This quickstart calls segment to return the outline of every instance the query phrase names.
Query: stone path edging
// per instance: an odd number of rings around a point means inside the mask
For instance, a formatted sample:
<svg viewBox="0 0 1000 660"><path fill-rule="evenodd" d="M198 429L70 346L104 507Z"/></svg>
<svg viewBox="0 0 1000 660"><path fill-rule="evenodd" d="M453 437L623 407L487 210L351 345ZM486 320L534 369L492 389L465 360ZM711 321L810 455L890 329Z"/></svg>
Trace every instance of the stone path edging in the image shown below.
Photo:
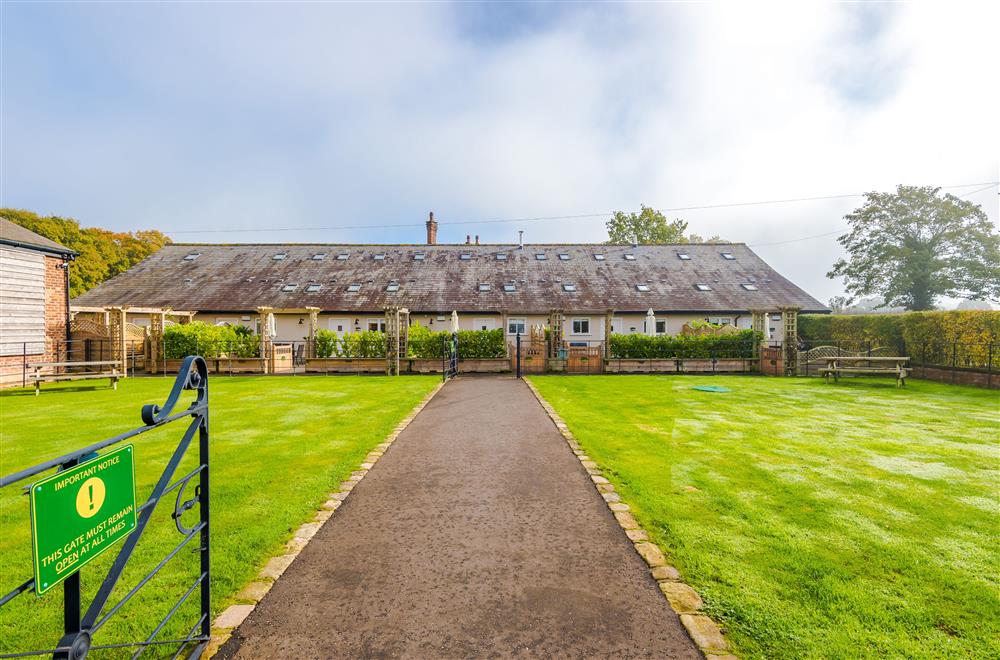
<svg viewBox="0 0 1000 660"><path fill-rule="evenodd" d="M702 612L703 602L695 590L683 582L677 569L668 564L660 548L649 540L647 532L641 528L630 511L629 505L623 502L612 484L601 473L596 463L587 456L562 418L546 400L530 380L524 379L525 383L537 399L584 468L636 551L649 567L652 575L670 606L679 616L682 623L693 641L709 660L736 660L736 656L729 653L729 645L720 628L713 620Z"/></svg>
<svg viewBox="0 0 1000 660"><path fill-rule="evenodd" d="M211 640L202 657L211 658L230 637L233 630L247 618L268 592L273 584L292 563L324 524L329 520L354 488L387 450L399 435L428 404L446 383L441 382L417 404L389 434L386 438L371 451L355 471L340 485L339 490L330 494L328 499L316 513L312 521L304 523L297 529L292 539L286 543L284 554L271 557L261 570L256 579L245 586L235 597L244 603L232 605L218 615L213 623Z"/></svg>

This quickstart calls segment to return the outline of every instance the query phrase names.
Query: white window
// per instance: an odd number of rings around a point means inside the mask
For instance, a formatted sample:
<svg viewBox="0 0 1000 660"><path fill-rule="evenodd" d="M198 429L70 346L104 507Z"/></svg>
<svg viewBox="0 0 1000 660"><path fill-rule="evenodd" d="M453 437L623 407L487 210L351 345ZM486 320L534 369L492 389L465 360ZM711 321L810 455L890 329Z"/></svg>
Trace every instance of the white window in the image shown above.
<svg viewBox="0 0 1000 660"><path fill-rule="evenodd" d="M735 255L729 252L722 252L721 255L724 259L729 260L734 260L736 259Z"/></svg>
<svg viewBox="0 0 1000 660"><path fill-rule="evenodd" d="M350 332L351 325L349 319L339 318L334 319L329 319L328 324L328 329L338 333L338 335L342 336L346 333Z"/></svg>
<svg viewBox="0 0 1000 660"><path fill-rule="evenodd" d="M516 284L513 282L508 282L503 285L503 290L506 292L515 292L516 290Z"/></svg>
<svg viewBox="0 0 1000 660"><path fill-rule="evenodd" d="M496 320L492 318L473 318L473 326L475 330L494 330L496 327Z"/></svg>
<svg viewBox="0 0 1000 660"><path fill-rule="evenodd" d="M547 259L547 255L543 253L536 253L535 255L535 259L541 261L545 260Z"/></svg>
<svg viewBox="0 0 1000 660"><path fill-rule="evenodd" d="M371 318L367 319L367 324L368 330L373 331L385 332L385 320L383 316L379 318Z"/></svg>
<svg viewBox="0 0 1000 660"><path fill-rule="evenodd" d="M705 319L708 322L717 325L732 325L732 317L709 317Z"/></svg>
<svg viewBox="0 0 1000 660"><path fill-rule="evenodd" d="M347 288L347 292L356 292L360 291L361 285L362 284L358 284L354 283L356 284L349 284Z"/></svg>
<svg viewBox="0 0 1000 660"><path fill-rule="evenodd" d="M326 253L318 253L313 255L312 256L312 260L318 261L322 261L327 257Z"/></svg>
<svg viewBox="0 0 1000 660"><path fill-rule="evenodd" d="M636 258L634 254L630 253L626 253L625 255L624 253L624 259L630 261L634 261Z"/></svg>
<svg viewBox="0 0 1000 660"><path fill-rule="evenodd" d="M522 318L508 318L507 325L507 333L513 335L526 333L526 319Z"/></svg>
<svg viewBox="0 0 1000 660"><path fill-rule="evenodd" d="M478 291L483 292L487 292L491 290L491 285L488 283L479 283L478 286Z"/></svg>
<svg viewBox="0 0 1000 660"><path fill-rule="evenodd" d="M317 283L311 283L313 284L308 284L305 290L308 293L313 293L318 292L322 289L322 285Z"/></svg>
<svg viewBox="0 0 1000 660"><path fill-rule="evenodd" d="M572 334L577 335L590 335L590 318L574 318L572 321Z"/></svg>
<svg viewBox="0 0 1000 660"><path fill-rule="evenodd" d="M562 288L567 292L574 292L577 290L575 284L567 283L563 283Z"/></svg>
<svg viewBox="0 0 1000 660"><path fill-rule="evenodd" d="M706 292L712 290L710 286L708 284L702 283L697 283L696 285L695 283L695 288L700 291Z"/></svg>
<svg viewBox="0 0 1000 660"><path fill-rule="evenodd" d="M348 260L350 254L346 253L339 253L336 258L339 260L344 261Z"/></svg>
<svg viewBox="0 0 1000 660"><path fill-rule="evenodd" d="M284 260L288 254L284 253L278 253L274 255L273 256L273 260Z"/></svg>
<svg viewBox="0 0 1000 660"><path fill-rule="evenodd" d="M565 261L570 259L570 255L567 253L558 253L560 254L558 256L560 260Z"/></svg>
<svg viewBox="0 0 1000 660"><path fill-rule="evenodd" d="M505 253L497 253L496 256L496 260L501 261L506 261L508 257L509 256Z"/></svg>
<svg viewBox="0 0 1000 660"><path fill-rule="evenodd" d="M684 261L692 259L688 253L680 252L677 255L679 259Z"/></svg>
<svg viewBox="0 0 1000 660"><path fill-rule="evenodd" d="M745 290L750 291L757 291L758 287L754 284L746 283L744 283L741 285Z"/></svg>
<svg viewBox="0 0 1000 660"><path fill-rule="evenodd" d="M665 335L667 332L667 324L666 320L655 320L655 333L658 335Z"/></svg>
<svg viewBox="0 0 1000 660"><path fill-rule="evenodd" d="M604 261L605 259L605 255L603 254L594 254L594 259L598 261Z"/></svg>
<svg viewBox="0 0 1000 660"><path fill-rule="evenodd" d="M636 288L637 291L642 292L648 292L651 290L650 289L649 285L645 284L637 284L635 288Z"/></svg>
<svg viewBox="0 0 1000 660"><path fill-rule="evenodd" d="M293 292L297 290L298 284L294 283L290 283L284 285L281 290L283 292Z"/></svg>
<svg viewBox="0 0 1000 660"><path fill-rule="evenodd" d="M185 262L186 261L193 261L197 259L200 255L200 253L190 253L184 257Z"/></svg>
<svg viewBox="0 0 1000 660"><path fill-rule="evenodd" d="M387 286L385 290L388 292L398 292L400 288L400 285L396 282L390 282Z"/></svg>
<svg viewBox="0 0 1000 660"><path fill-rule="evenodd" d="M414 261L421 261L425 260L425 254L421 253L415 253L413 259L414 257Z"/></svg>

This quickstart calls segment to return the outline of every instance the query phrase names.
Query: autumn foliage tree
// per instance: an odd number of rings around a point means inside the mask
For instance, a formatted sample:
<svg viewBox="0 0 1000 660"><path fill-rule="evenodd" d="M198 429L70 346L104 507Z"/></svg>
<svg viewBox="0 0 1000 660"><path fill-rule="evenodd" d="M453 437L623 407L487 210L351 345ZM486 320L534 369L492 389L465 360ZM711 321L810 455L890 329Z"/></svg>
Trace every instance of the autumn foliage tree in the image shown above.
<svg viewBox="0 0 1000 660"><path fill-rule="evenodd" d="M940 188L928 187L898 186L896 193L867 193L865 205L845 216L851 227L850 232L837 238L847 251L847 258L836 261L827 277L844 277L847 292L852 296L880 296L887 307L902 306L909 310L932 310L938 297L949 297L979 300L1000 298L1000 235L980 206L950 194L940 195Z"/></svg>
<svg viewBox="0 0 1000 660"><path fill-rule="evenodd" d="M79 253L70 270L70 296L77 296L106 280L124 271L171 242L170 238L157 230L144 230L133 232L114 232L99 228L81 228L76 220L54 216L41 216L26 210L0 208L0 216Z"/></svg>

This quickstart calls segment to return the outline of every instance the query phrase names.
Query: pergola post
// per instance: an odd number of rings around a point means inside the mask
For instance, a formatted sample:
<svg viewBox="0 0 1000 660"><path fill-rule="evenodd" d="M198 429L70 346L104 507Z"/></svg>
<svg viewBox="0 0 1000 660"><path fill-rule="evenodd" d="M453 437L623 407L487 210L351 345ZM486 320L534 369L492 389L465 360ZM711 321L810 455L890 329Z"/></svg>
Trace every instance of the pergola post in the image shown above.
<svg viewBox="0 0 1000 660"><path fill-rule="evenodd" d="M562 310L554 309L550 311L549 325L550 323L550 337L549 358L557 358L563 341L563 324L564 316Z"/></svg>
<svg viewBox="0 0 1000 660"><path fill-rule="evenodd" d="M308 357L313 358L317 357L316 354L316 338L318 330L318 316L321 308L316 307L306 307L309 314L309 334Z"/></svg>
<svg viewBox="0 0 1000 660"><path fill-rule="evenodd" d="M111 355L111 359L120 362L121 374L124 377L128 375L127 362L127 350L126 323L127 313L125 307L112 307L108 309L110 325Z"/></svg>
<svg viewBox="0 0 1000 660"><path fill-rule="evenodd" d="M757 363L758 372L764 373L762 353L763 354L762 348L767 339L766 325L767 319L767 311L759 309L751 309L752 325L752 329L759 339L754 339L752 357Z"/></svg>
<svg viewBox="0 0 1000 660"><path fill-rule="evenodd" d="M149 355L151 364L150 373L157 373L159 363L164 353L164 348L163 344L165 323L167 313L164 311L149 314L150 325L149 328L149 340L150 348Z"/></svg>
<svg viewBox="0 0 1000 660"><path fill-rule="evenodd" d="M604 341L604 356L607 360L611 358L611 342L610 342L613 324L614 310L612 309L608 309L605 314Z"/></svg>
<svg viewBox="0 0 1000 660"><path fill-rule="evenodd" d="M798 358L798 345L797 322L798 307L786 307L780 309L782 317L783 335L783 341L784 375L789 376L793 376L797 375Z"/></svg>
<svg viewBox="0 0 1000 660"><path fill-rule="evenodd" d="M268 316L274 309L270 307L258 307L257 311L259 318L260 341L261 351L260 351L264 373L268 373L268 366L270 363L270 356L267 354L270 349L272 337L270 335L270 330L268 322Z"/></svg>

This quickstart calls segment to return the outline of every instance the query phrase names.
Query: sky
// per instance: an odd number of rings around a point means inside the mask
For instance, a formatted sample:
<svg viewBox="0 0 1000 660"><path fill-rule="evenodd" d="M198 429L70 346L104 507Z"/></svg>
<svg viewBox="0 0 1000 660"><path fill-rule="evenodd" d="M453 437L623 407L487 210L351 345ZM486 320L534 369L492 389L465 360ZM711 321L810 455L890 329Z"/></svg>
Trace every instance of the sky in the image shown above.
<svg viewBox="0 0 1000 660"><path fill-rule="evenodd" d="M519 228L528 242L592 242L605 240L606 213L648 205L688 221L692 232L750 244L769 263L823 302L842 292L842 283L824 276L842 252L835 238L862 197L725 207L717 205L892 190L899 184L942 186L981 205L998 222L998 187L983 187L1000 179L1000 94L996 82L998 3L824 4L820 3L618 4L443 3L357 4L270 2L0 3L0 205L77 218L84 225L120 230L158 229L183 242L422 242L428 210L440 221L439 242L463 242L469 233L486 242L516 242Z"/></svg>

